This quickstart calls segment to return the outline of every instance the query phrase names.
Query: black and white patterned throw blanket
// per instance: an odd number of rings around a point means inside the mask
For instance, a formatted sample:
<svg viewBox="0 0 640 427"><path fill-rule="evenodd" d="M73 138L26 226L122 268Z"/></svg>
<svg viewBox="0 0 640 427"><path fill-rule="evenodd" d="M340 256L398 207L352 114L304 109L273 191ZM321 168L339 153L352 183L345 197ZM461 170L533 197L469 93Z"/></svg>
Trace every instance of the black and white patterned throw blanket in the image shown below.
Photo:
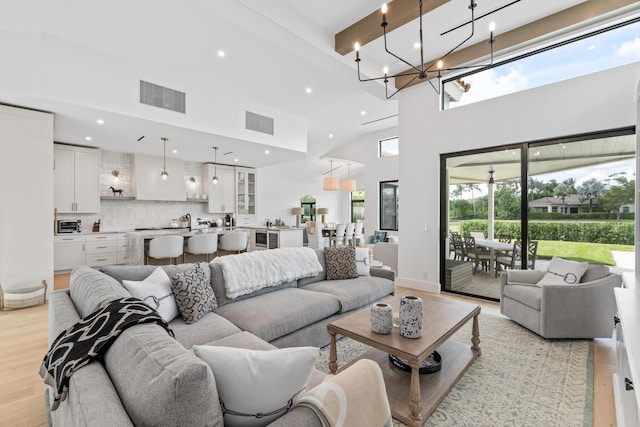
<svg viewBox="0 0 640 427"><path fill-rule="evenodd" d="M54 401L50 410L55 410L66 397L70 378L73 373L82 367L102 356L119 335L129 327L145 323L156 323L165 328L170 335L174 335L167 322L153 309L137 298L127 297L114 300L84 318L58 336L45 356L39 372L45 383L52 387L54 391Z"/></svg>

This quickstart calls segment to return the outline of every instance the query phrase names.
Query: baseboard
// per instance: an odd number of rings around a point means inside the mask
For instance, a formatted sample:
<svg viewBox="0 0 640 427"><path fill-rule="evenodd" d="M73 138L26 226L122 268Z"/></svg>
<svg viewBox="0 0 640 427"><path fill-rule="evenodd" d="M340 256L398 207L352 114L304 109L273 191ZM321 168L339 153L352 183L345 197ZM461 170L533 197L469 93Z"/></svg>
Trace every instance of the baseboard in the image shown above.
<svg viewBox="0 0 640 427"><path fill-rule="evenodd" d="M440 293L440 286L439 284L402 277L396 277L396 284L403 287L414 289L421 291L435 293Z"/></svg>

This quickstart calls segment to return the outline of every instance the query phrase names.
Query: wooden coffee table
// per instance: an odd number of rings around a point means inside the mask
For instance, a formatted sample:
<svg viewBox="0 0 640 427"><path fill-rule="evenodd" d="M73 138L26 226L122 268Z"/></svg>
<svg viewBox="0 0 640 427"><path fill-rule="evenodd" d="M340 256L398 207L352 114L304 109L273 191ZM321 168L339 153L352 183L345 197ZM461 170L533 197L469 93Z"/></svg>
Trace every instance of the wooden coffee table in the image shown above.
<svg viewBox="0 0 640 427"><path fill-rule="evenodd" d="M390 335L375 334L370 328L370 308L366 308L330 323L327 327L331 339L329 371L334 374L338 371L336 342L336 335L342 335L371 346L370 350L348 364L343 369L362 357L376 361L382 369L389 401L393 416L412 427L420 426L431 414L480 353L478 316L481 310L478 305L454 301L432 294L416 291L407 291L383 301L398 311L401 295L418 295L423 301L424 320L422 337L417 339L406 338L400 335L399 328L394 328ZM423 361L436 349L442 358L442 366L440 371L431 374L419 375L419 369ZM473 319L471 345L467 345L448 339L458 330L471 319ZM413 368L410 373L393 366L388 359L390 353L407 362Z"/></svg>

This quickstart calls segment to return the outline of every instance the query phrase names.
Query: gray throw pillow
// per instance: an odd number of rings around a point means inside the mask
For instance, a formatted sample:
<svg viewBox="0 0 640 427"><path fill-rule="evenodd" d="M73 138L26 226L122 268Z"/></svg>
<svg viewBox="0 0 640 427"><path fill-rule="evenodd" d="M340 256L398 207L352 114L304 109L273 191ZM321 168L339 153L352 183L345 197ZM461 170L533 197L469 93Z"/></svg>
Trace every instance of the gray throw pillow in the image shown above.
<svg viewBox="0 0 640 427"><path fill-rule="evenodd" d="M325 248L326 275L328 280L339 280L357 278L358 274L356 262L355 249L354 247L348 246L349 247L331 248Z"/></svg>
<svg viewBox="0 0 640 427"><path fill-rule="evenodd" d="M580 281L581 283L585 283L601 279L607 276L610 272L609 267L604 265L590 264L582 277Z"/></svg>
<svg viewBox="0 0 640 427"><path fill-rule="evenodd" d="M200 318L217 307L216 297L210 284L208 274L198 265L177 274L171 278L172 286L172 290L176 303L185 323L189 324L197 322Z"/></svg>

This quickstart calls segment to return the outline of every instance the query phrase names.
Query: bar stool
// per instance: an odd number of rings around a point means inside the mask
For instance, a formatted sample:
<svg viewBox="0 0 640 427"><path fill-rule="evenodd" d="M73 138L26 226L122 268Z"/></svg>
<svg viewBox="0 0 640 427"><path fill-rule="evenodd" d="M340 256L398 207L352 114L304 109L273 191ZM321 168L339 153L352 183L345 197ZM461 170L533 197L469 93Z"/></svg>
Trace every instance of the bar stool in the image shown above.
<svg viewBox="0 0 640 427"><path fill-rule="evenodd" d="M186 261L187 254L198 255L206 255L206 261L210 262L210 255L217 253L218 241L218 236L216 233L199 234L188 238L186 242L186 249L183 256L184 262Z"/></svg>
<svg viewBox="0 0 640 427"><path fill-rule="evenodd" d="M229 252L239 253L246 250L248 242L248 233L241 231L234 231L221 235L219 241L219 249L224 251Z"/></svg>
<svg viewBox="0 0 640 427"><path fill-rule="evenodd" d="M158 259L169 259L169 263L171 264L174 257L177 265L179 259L183 254L184 238L181 236L170 235L172 236L165 236L153 238L149 242L146 260L147 265L149 258Z"/></svg>

